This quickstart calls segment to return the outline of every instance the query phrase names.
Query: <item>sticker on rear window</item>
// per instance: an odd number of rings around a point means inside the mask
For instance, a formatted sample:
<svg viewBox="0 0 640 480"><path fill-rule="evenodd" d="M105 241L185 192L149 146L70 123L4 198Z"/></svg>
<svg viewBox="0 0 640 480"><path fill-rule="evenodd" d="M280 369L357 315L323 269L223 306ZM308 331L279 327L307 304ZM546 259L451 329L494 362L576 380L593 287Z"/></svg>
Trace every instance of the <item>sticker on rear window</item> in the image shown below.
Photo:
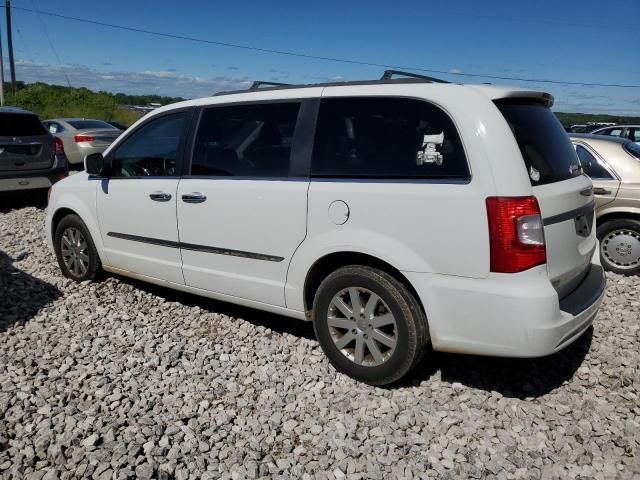
<svg viewBox="0 0 640 480"><path fill-rule="evenodd" d="M442 165L444 159L442 153L438 149L444 142L444 131L439 134L433 135L424 135L422 145L423 149L417 152L417 165L429 164Z"/></svg>

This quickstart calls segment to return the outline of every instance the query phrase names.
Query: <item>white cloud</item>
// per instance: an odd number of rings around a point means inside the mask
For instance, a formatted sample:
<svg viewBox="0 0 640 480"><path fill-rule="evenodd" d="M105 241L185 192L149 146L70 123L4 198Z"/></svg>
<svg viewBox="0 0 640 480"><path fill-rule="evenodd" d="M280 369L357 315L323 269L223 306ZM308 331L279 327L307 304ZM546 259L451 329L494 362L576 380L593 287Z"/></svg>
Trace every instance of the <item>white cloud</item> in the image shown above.
<svg viewBox="0 0 640 480"><path fill-rule="evenodd" d="M448 71L451 74L461 74L462 72L461 70L456 68L453 68Z"/></svg>
<svg viewBox="0 0 640 480"><path fill-rule="evenodd" d="M247 88L251 83L247 77L225 75L208 77L184 75L168 70L135 72L98 70L80 65L67 65L59 66L25 60L16 60L16 75L18 79L30 83L41 81L46 83L66 85L68 79L73 87L85 87L90 89L131 94L154 94L192 98L205 97L219 91Z"/></svg>

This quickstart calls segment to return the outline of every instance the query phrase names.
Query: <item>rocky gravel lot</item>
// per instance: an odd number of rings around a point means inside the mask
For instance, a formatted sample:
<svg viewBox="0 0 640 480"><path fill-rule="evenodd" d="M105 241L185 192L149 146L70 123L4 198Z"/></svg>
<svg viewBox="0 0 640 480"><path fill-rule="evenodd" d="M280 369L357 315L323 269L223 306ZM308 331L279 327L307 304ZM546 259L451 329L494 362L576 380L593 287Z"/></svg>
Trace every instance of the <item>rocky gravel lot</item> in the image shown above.
<svg viewBox="0 0 640 480"><path fill-rule="evenodd" d="M102 480L121 478L354 478L640 478L640 408L639 402L640 332L640 279L609 275L609 293L593 330L561 354L534 361L433 354L405 384L386 389L365 386L335 372L325 359L309 324L114 277L80 286L63 278L43 239L44 210L40 207L0 205L0 478L94 478Z"/></svg>

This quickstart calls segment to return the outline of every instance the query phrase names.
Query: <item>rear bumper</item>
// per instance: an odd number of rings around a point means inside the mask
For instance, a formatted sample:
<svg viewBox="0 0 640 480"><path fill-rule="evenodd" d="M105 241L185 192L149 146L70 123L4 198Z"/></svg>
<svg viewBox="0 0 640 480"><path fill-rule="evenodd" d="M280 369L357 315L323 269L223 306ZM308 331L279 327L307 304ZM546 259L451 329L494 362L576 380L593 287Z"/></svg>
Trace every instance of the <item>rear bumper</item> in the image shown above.
<svg viewBox="0 0 640 480"><path fill-rule="evenodd" d="M589 272L581 284L571 293L559 301L559 307L563 320L556 325L546 328L530 328L528 332L532 339L532 343L538 345L542 355L554 353L563 349L577 339L591 326L605 295L606 287L606 279L603 268L599 265L592 264Z"/></svg>
<svg viewBox="0 0 640 480"><path fill-rule="evenodd" d="M47 169L26 171L4 172L0 173L0 192L49 188L51 185L64 178L68 175L68 165L65 157L61 156L56 158L52 167Z"/></svg>
<svg viewBox="0 0 640 480"><path fill-rule="evenodd" d="M0 179L0 192L7 192L23 190L31 190L48 188L55 182L50 178L43 176L35 176L31 177L23 177L4 179Z"/></svg>
<svg viewBox="0 0 640 480"><path fill-rule="evenodd" d="M575 340L591 326L605 294L606 282L603 269L596 260L592 260L589 273L580 285L570 294L561 300L548 279L546 267L542 266L517 274L490 274L486 279L471 279L404 272L416 288L426 309L434 350L483 355L514 357L539 357L554 353L564 348Z"/></svg>

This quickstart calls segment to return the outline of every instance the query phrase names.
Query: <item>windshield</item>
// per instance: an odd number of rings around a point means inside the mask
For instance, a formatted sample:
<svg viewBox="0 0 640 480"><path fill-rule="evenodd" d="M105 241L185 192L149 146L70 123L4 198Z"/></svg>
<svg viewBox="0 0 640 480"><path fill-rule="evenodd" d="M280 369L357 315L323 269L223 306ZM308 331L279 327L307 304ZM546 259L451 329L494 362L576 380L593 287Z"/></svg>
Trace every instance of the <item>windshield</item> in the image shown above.
<svg viewBox="0 0 640 480"><path fill-rule="evenodd" d="M581 174L577 154L564 129L552 111L543 105L528 103L497 102L497 106L509 124L522 154L532 185L540 185L565 180Z"/></svg>
<svg viewBox="0 0 640 480"><path fill-rule="evenodd" d="M0 136L32 136L43 135L47 132L44 127L36 115L20 113L0 113Z"/></svg>
<svg viewBox="0 0 640 480"><path fill-rule="evenodd" d="M77 130L93 129L106 128L113 129L113 126L105 122L97 120L72 120L66 122Z"/></svg>

